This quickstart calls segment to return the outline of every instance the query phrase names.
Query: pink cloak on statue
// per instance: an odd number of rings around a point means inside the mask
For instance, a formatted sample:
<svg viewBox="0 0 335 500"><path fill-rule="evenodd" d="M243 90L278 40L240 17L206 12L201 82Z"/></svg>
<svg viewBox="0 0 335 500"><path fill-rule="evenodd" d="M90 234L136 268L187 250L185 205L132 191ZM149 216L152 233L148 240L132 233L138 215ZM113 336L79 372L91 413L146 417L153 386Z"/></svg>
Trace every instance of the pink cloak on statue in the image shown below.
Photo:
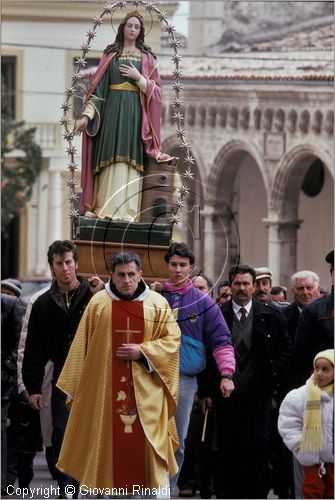
<svg viewBox="0 0 335 500"><path fill-rule="evenodd" d="M157 68L157 62L151 54L142 52L141 61L141 74L147 79L147 87L146 94L140 91L140 97L142 112L141 135L144 148L146 155L159 163L161 162L168 163L172 158L168 155L161 152L160 133L160 124L162 97L161 80ZM94 183L93 169L92 166L94 137L89 136L83 131L82 152L81 186L82 190L80 204L80 213L83 214L88 210L92 210ZM104 52L87 95L85 104L89 101L89 97L93 94L97 86L101 80L111 61L116 54L115 53L105 54Z"/></svg>

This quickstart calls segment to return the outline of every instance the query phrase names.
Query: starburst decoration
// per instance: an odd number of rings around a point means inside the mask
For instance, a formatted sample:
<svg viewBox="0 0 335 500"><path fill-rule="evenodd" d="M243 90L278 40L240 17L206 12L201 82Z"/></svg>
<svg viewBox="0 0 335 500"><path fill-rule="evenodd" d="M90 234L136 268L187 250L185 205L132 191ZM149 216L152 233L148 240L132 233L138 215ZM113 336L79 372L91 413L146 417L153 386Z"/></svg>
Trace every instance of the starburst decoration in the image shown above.
<svg viewBox="0 0 335 500"><path fill-rule="evenodd" d="M184 139L186 132L183 130L179 128L177 128L176 132L176 136L180 139Z"/></svg>
<svg viewBox="0 0 335 500"><path fill-rule="evenodd" d="M87 60L86 62L85 58L82 57L78 58L80 57L76 58L75 64L79 66L80 67L86 67L87 65Z"/></svg>
<svg viewBox="0 0 335 500"><path fill-rule="evenodd" d="M103 23L103 19L100 17L96 16L93 18L94 26L101 26Z"/></svg>
<svg viewBox="0 0 335 500"><path fill-rule="evenodd" d="M189 169L187 169L187 170L183 172L182 177L187 181L193 180L194 178L194 173Z"/></svg>
<svg viewBox="0 0 335 500"><path fill-rule="evenodd" d="M172 35L173 34L175 30L175 26L171 24L166 24L168 25L164 27L164 31L165 31Z"/></svg>
<svg viewBox="0 0 335 500"><path fill-rule="evenodd" d="M75 83L82 78L82 75L78 72L74 72L73 74L72 72L71 79L72 77L72 82Z"/></svg>
<svg viewBox="0 0 335 500"><path fill-rule="evenodd" d="M69 200L73 203L78 200L79 196L79 194L75 192L71 192L69 196L68 197Z"/></svg>
<svg viewBox="0 0 335 500"><path fill-rule="evenodd" d="M121 10L126 7L127 2L123 1L122 1L117 4Z"/></svg>
<svg viewBox="0 0 335 500"><path fill-rule="evenodd" d="M75 146L71 145L70 144L66 150L68 155L73 155L77 154L77 150Z"/></svg>
<svg viewBox="0 0 335 500"><path fill-rule="evenodd" d="M76 180L73 178L71 178L67 180L67 184L70 189L75 189L75 188L77 184Z"/></svg>
<svg viewBox="0 0 335 500"><path fill-rule="evenodd" d="M180 198L178 199L177 199L175 203L175 207L179 210L182 210L183 209L185 205L181 198Z"/></svg>
<svg viewBox="0 0 335 500"><path fill-rule="evenodd" d="M172 89L176 92L180 92L181 91L183 87L181 83L178 81L177 81L172 85Z"/></svg>
<svg viewBox="0 0 335 500"><path fill-rule="evenodd" d="M169 222L172 224L178 224L180 222L180 218L176 213L174 214L170 217Z"/></svg>
<svg viewBox="0 0 335 500"><path fill-rule="evenodd" d="M68 165L68 169L72 172L73 172L78 169L78 165L77 163L73 161L74 162L69 162Z"/></svg>
<svg viewBox="0 0 335 500"><path fill-rule="evenodd" d="M148 2L147 6L146 7L146 11L147 9L149 13L150 12L155 9L154 4L152 2Z"/></svg>
<svg viewBox="0 0 335 500"><path fill-rule="evenodd" d="M182 186L178 188L178 190L180 194L181 197L187 196L188 195L190 191L188 187L186 185L182 185Z"/></svg>
<svg viewBox="0 0 335 500"><path fill-rule="evenodd" d="M67 87L65 92L68 97L73 96L76 94L76 90L74 86L69 86Z"/></svg>
<svg viewBox="0 0 335 500"><path fill-rule="evenodd" d="M177 38L173 38L169 40L171 41L169 42L171 47L177 48L181 46L181 43L179 39Z"/></svg>
<svg viewBox="0 0 335 500"><path fill-rule="evenodd" d="M172 73L174 78L178 79L181 78L182 74L182 71L181 70L176 68L177 69L174 69Z"/></svg>
<svg viewBox="0 0 335 500"><path fill-rule="evenodd" d="M167 16L167 12L161 11L163 12L159 12L157 16L159 17L157 18L161 21L164 21L165 20Z"/></svg>
<svg viewBox="0 0 335 500"><path fill-rule="evenodd" d="M63 116L60 120L60 124L63 126L68 126L70 123L70 118L66 116Z"/></svg>
<svg viewBox="0 0 335 500"><path fill-rule="evenodd" d="M178 109L182 107L183 103L181 99L178 97L177 97L173 99L172 103L174 107Z"/></svg>
<svg viewBox="0 0 335 500"><path fill-rule="evenodd" d="M94 39L96 36L96 34L95 30L91 29L87 31L86 34L87 38L90 40Z"/></svg>
<svg viewBox="0 0 335 500"><path fill-rule="evenodd" d="M78 210L73 208L71 208L69 212L69 215L71 219L78 218L79 216L80 215Z"/></svg>
<svg viewBox="0 0 335 500"><path fill-rule="evenodd" d="M73 139L73 132L71 132L67 130L66 130L63 135L63 138L68 141Z"/></svg>
<svg viewBox="0 0 335 500"><path fill-rule="evenodd" d="M180 146L181 149L185 149L188 154L191 150L191 144L189 142L183 141L181 145Z"/></svg>
<svg viewBox="0 0 335 500"><path fill-rule="evenodd" d="M111 4L106 4L104 7L104 13L109 14L111 13L113 9Z"/></svg>
<svg viewBox="0 0 335 500"><path fill-rule="evenodd" d="M187 154L184 160L184 163L190 167L194 165L195 161L193 157L191 155Z"/></svg>
<svg viewBox="0 0 335 500"><path fill-rule="evenodd" d="M82 42L81 46L81 50L85 52L85 53L89 51L91 47L89 42Z"/></svg>
<svg viewBox="0 0 335 500"><path fill-rule="evenodd" d="M181 57L179 54L174 54L171 59L174 64L178 65L180 63L182 58Z"/></svg>
<svg viewBox="0 0 335 500"><path fill-rule="evenodd" d="M71 104L67 101L64 101L61 106L61 110L62 108L65 112L67 111L71 108Z"/></svg>
<svg viewBox="0 0 335 500"><path fill-rule="evenodd" d="M175 112L175 113L172 117L174 121L179 122L179 123L183 121L184 119L183 115L179 112Z"/></svg>

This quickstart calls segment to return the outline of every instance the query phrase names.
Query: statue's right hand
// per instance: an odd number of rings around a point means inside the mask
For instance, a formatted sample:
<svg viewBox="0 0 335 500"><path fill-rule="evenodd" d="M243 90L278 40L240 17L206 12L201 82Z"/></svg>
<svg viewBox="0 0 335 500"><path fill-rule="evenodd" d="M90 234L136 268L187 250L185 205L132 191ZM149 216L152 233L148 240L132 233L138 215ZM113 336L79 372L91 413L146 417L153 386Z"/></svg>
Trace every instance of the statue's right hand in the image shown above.
<svg viewBox="0 0 335 500"><path fill-rule="evenodd" d="M86 130L89 120L88 116L84 115L79 119L79 120L75 122L73 133L76 135L80 135L80 133Z"/></svg>

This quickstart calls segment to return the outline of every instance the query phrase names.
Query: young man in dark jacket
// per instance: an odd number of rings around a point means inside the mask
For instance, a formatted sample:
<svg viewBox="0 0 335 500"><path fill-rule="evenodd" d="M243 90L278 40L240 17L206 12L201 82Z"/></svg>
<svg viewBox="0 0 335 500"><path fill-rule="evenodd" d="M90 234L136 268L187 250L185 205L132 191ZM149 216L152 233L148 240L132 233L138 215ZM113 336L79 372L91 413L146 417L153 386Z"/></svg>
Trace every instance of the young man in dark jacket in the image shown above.
<svg viewBox="0 0 335 500"><path fill-rule="evenodd" d="M68 417L68 411L65 405L65 395L56 388L55 384L65 361L79 323L85 309L93 294L103 288L103 283L97 279L90 284L87 279L77 276L78 256L76 246L69 240L58 240L50 245L48 252L48 261L54 281L49 289L33 303L29 320L22 370L23 382L29 394L29 404L36 410L40 410L43 404L42 393L42 387L45 366L49 359L54 363L52 399L53 437L54 452L57 460L60 451ZM64 488L70 481L64 474L59 473L58 482L61 496L64 495Z"/></svg>

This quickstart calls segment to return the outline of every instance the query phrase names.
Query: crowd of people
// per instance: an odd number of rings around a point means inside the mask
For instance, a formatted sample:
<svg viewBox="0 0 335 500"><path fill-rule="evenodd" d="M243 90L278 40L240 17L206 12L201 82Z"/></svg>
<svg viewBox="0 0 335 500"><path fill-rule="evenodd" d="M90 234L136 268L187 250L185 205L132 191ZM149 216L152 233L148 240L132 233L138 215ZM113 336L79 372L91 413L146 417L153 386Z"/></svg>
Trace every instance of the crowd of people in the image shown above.
<svg viewBox="0 0 335 500"><path fill-rule="evenodd" d="M172 243L165 255L168 278L166 282L146 284L143 279L141 261L136 254L122 253L112 257L109 282L104 283L97 277L87 279L77 275L78 255L75 244L67 239L50 244L47 257L53 280L51 286L34 295L26 311L20 302L21 286L19 280L7 279L1 282L2 322L2 495L18 480L19 487L28 487L33 477L33 458L44 446L51 474L58 482L60 498L66 498L65 486L72 483L77 498L82 483L108 490L112 487L131 495L131 485L141 485L160 496L192 497L199 489L201 498L267 498L271 487L278 498L332 498L333 478L333 378L334 356L333 317L333 284L330 292L321 295L319 278L315 272L303 270L291 276L292 303L288 303L286 287L273 287L271 269L240 264L230 267L227 280L215 287L207 276L193 274L195 258L191 248L183 243ZM333 277L334 251L325 256Z"/></svg>

